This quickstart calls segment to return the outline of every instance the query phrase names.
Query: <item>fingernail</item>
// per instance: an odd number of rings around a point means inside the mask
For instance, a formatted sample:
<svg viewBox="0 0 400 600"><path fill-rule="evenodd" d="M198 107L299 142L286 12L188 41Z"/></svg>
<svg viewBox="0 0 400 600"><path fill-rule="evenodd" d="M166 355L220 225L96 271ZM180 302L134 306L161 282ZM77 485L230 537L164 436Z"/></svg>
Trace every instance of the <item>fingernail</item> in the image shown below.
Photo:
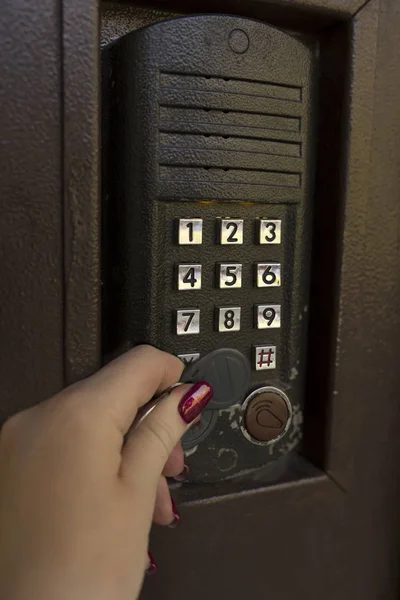
<svg viewBox="0 0 400 600"><path fill-rule="evenodd" d="M176 505L173 499L171 497L172 510L174 518L172 522L168 527L171 528L175 528L179 525L181 521L181 517Z"/></svg>
<svg viewBox="0 0 400 600"><path fill-rule="evenodd" d="M188 480L189 473L190 471L188 465L185 464L183 469L181 473L174 477L175 480L179 482L183 482Z"/></svg>
<svg viewBox="0 0 400 600"><path fill-rule="evenodd" d="M203 381L204 382L199 382L193 385L183 397L180 402L178 408L179 413L184 422L188 424L192 422L202 411L211 399L213 395L213 389L208 383Z"/></svg>
<svg viewBox="0 0 400 600"><path fill-rule="evenodd" d="M150 563L149 567L146 570L146 575L153 575L157 572L158 568L150 551L148 552L148 556Z"/></svg>

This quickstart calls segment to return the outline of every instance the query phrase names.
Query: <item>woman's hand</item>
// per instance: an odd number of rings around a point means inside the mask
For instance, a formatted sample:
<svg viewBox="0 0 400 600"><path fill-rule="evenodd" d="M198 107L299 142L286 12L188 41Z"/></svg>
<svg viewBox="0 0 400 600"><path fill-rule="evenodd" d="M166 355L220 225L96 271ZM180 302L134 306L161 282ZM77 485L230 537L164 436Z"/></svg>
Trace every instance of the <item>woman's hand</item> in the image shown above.
<svg viewBox="0 0 400 600"><path fill-rule="evenodd" d="M0 582L1 596L10 600L132 600L138 596L145 570L149 567L147 547L152 518L160 524L174 524L177 519L164 475L177 477L184 469L183 453L178 441L211 398L212 390L208 384L184 385L175 388L123 443L138 409L179 379L183 368L181 360L148 346L142 346L130 351L89 378L68 388L52 398L11 418L0 431Z"/></svg>

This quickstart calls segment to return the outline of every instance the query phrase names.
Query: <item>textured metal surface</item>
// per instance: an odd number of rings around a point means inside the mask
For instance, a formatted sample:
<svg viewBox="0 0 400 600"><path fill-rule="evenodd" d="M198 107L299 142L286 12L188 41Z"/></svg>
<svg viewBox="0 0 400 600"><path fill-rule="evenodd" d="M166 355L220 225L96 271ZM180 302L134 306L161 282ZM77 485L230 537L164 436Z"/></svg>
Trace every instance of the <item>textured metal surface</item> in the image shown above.
<svg viewBox="0 0 400 600"><path fill-rule="evenodd" d="M0 293L0 419L42 399L61 389L63 382L63 324L62 301L63 297L62 192L61 103L60 4L52 0L42 0L39 11L36 3L7 0L2 3L0 22L1 81L0 90L0 156L0 276L1 280Z"/></svg>
<svg viewBox="0 0 400 600"><path fill-rule="evenodd" d="M159 575L146 581L142 599L182 600L190 594L191 600L261 598L309 600L396 600L399 595L399 514L398 457L400 453L398 391L400 385L398 364L400 311L398 226L399 220L400 145L398 57L400 22L400 4L395 0L372 1L348 27L333 27L321 34L323 119L320 128L321 141L319 171L321 175L318 190L322 210L316 215L324 267L338 265L328 292L338 296L339 320L334 319L335 303L327 302L325 317L330 327L322 327L324 320L313 320L310 328L319 332L310 339L318 342L309 374L310 410L306 420L313 431L330 429L324 444L329 475L347 489L345 494L328 476L317 477L309 465L299 461L290 466L296 481L266 488L254 479L254 491L235 492L235 486L228 483L214 485L212 490L221 497L206 501L208 490L183 488L180 496L198 499L182 506L182 528L172 531L154 530L150 544L159 566ZM60 36L59 7L55 2L28 3L7 1L2 7L0 45L2 52L1 117L1 277L1 408L3 416L33 403L57 390L62 385L62 272L61 135ZM317 2L297 20L297 30L316 28L322 22L312 16L319 11ZM93 35L93 20L82 18L76 21L76 35ZM324 278L313 290L317 301L327 300L321 288L329 282ZM321 459L318 443L306 450L316 463ZM93 83L79 71L80 91ZM267 20L272 6L260 2ZM84 49L82 44L75 45L75 58ZM326 416L317 409L330 403ZM125 21L123 26L135 28L133 19ZM286 4L286 13L294 14L293 5ZM242 12L254 4L241 2ZM91 114L82 116L83 127ZM83 360L92 362L91 351ZM155 13L146 12L149 21Z"/></svg>
<svg viewBox="0 0 400 600"><path fill-rule="evenodd" d="M100 102L99 79L99 9L97 1L92 0L77 2L73 0L64 0L63 5L63 92L64 214L65 324L64 340L65 348L65 371L66 383L71 383L89 374L100 367L100 176Z"/></svg>

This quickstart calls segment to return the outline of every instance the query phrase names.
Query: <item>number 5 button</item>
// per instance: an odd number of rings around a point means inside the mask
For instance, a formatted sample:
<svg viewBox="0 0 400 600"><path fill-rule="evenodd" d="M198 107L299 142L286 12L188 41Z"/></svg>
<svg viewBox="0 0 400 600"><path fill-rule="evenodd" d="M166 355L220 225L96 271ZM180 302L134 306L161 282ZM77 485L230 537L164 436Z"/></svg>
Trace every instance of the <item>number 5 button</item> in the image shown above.
<svg viewBox="0 0 400 600"><path fill-rule="evenodd" d="M178 266L178 290L182 290L201 289L201 270L202 268L200 264L182 264Z"/></svg>
<svg viewBox="0 0 400 600"><path fill-rule="evenodd" d="M256 263L256 279L257 287L264 287L281 286L281 267L280 263Z"/></svg>
<svg viewBox="0 0 400 600"><path fill-rule="evenodd" d="M223 289L230 288L242 288L242 265L233 263L221 263L218 265L219 275L219 287Z"/></svg>
<svg viewBox="0 0 400 600"><path fill-rule="evenodd" d="M281 244L281 220L259 219L259 244Z"/></svg>

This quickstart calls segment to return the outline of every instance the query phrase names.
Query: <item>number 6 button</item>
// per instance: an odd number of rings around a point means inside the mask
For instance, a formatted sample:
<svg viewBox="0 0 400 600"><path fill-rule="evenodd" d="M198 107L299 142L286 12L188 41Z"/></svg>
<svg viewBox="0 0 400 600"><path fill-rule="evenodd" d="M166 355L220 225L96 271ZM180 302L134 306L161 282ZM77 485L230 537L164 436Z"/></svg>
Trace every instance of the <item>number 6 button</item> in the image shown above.
<svg viewBox="0 0 400 600"><path fill-rule="evenodd" d="M264 287L281 286L281 267L280 263L256 263L256 277L257 287Z"/></svg>

